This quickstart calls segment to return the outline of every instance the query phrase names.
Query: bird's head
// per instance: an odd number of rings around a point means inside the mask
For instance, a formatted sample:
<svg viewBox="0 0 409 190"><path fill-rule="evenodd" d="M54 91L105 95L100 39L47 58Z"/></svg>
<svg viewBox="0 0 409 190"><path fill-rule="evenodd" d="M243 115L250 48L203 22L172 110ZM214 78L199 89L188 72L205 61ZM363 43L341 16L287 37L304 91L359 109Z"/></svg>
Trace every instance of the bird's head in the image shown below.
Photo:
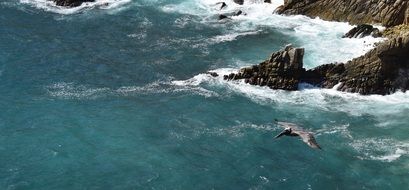
<svg viewBox="0 0 409 190"><path fill-rule="evenodd" d="M288 135L291 134L292 130L290 127L286 127L282 132L275 137L276 138L278 138L284 135Z"/></svg>

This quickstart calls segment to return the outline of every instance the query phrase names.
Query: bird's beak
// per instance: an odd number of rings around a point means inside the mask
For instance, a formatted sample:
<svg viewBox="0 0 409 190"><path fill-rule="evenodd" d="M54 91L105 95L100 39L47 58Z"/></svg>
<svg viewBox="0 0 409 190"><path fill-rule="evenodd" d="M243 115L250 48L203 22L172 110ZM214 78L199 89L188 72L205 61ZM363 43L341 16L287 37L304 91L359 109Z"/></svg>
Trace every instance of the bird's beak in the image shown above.
<svg viewBox="0 0 409 190"><path fill-rule="evenodd" d="M285 131L282 131L281 133L274 137L274 138L278 138L285 134Z"/></svg>

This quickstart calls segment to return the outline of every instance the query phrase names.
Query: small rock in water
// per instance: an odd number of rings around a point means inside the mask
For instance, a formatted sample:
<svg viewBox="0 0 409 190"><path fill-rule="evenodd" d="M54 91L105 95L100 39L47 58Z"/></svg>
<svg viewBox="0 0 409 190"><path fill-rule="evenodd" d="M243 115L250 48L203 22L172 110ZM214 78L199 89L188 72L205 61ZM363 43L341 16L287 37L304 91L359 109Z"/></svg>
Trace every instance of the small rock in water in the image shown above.
<svg viewBox="0 0 409 190"><path fill-rule="evenodd" d="M234 16L238 16L243 14L244 13L240 10L238 11L234 14Z"/></svg>
<svg viewBox="0 0 409 190"><path fill-rule="evenodd" d="M371 25L366 24L362 24L357 26L356 26L343 36L343 38L362 38L371 35L374 37L380 37L380 33L379 29L375 28Z"/></svg>
<svg viewBox="0 0 409 190"><path fill-rule="evenodd" d="M57 5L59 6L74 7L80 6L83 2L95 2L95 0L53 0L56 4Z"/></svg>
<svg viewBox="0 0 409 190"><path fill-rule="evenodd" d="M211 75L213 77L218 77L219 75L215 72L207 72L207 74Z"/></svg>
<svg viewBox="0 0 409 190"><path fill-rule="evenodd" d="M228 16L222 14L221 15L220 14L218 18L220 19L218 20L222 20L228 18Z"/></svg>
<svg viewBox="0 0 409 190"><path fill-rule="evenodd" d="M235 3L241 5L245 4L244 3L244 0L234 0Z"/></svg>
<svg viewBox="0 0 409 190"><path fill-rule="evenodd" d="M220 5L220 10L223 9L227 7L227 4L224 2L220 2L221 6Z"/></svg>

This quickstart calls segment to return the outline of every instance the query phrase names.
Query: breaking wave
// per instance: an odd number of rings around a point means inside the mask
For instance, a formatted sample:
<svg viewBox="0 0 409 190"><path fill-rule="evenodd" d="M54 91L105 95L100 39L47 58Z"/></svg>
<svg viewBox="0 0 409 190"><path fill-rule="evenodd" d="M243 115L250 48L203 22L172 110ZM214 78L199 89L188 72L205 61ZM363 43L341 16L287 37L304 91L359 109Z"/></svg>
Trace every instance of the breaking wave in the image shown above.
<svg viewBox="0 0 409 190"><path fill-rule="evenodd" d="M199 74L188 80L174 81L171 83L181 86L217 86L242 95L249 98L257 103L264 104L269 104L274 103L290 105L311 106L326 111L340 111L357 116L366 114L375 115L389 115L395 113L401 113L402 111L409 110L409 92L397 92L391 95L384 96L380 95L374 95L364 96L354 93L341 92L334 89L330 89L312 88L307 85L301 85L301 90L292 92L281 90L273 90L267 87L263 87L246 84L242 81L224 81L222 76L237 71L237 69L230 69L220 69L212 71L218 73L219 77L213 77L207 74Z"/></svg>
<svg viewBox="0 0 409 190"><path fill-rule="evenodd" d="M250 1L242 5L238 5L231 1L226 1L227 8L220 10L220 5L218 0L189 0L178 4L169 4L162 7L163 12L175 12L183 14L193 15L199 17L204 24L219 28L225 31L223 35L214 36L210 41L224 42L233 41L239 36L254 35L267 28L281 33L294 39L291 43L305 48L307 55L304 60L306 68L311 68L323 64L335 62L344 62L361 55L373 48L375 43L385 39L368 37L357 39L342 38L342 35L349 31L353 26L346 23L324 21L318 18L312 19L308 17L300 15L292 16L285 16L273 14L274 10L279 6L283 4L283 1L279 0L269 4L262 1ZM239 10L245 13L239 16L231 16L231 19L224 21L217 21L218 14L231 14Z"/></svg>
<svg viewBox="0 0 409 190"><path fill-rule="evenodd" d="M65 7L57 6L53 1L47 0L20 0L21 3L28 4L34 7L48 11L60 14L73 14L81 12L86 10L98 8L99 9L112 9L120 7L125 4L129 3L132 0L97 0L94 2L85 2L80 5L81 6L75 7Z"/></svg>

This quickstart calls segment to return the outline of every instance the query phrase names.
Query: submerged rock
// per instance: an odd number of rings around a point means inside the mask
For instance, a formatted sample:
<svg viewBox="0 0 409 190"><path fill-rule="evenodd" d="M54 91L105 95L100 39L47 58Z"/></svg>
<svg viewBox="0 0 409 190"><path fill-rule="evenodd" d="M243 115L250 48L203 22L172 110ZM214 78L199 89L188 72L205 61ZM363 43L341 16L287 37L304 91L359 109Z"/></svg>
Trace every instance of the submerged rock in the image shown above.
<svg viewBox="0 0 409 190"><path fill-rule="evenodd" d="M365 24L361 24L353 28L347 33L342 37L345 38L360 38L365 37L370 35L374 37L380 37L381 35L379 29L375 28L371 25Z"/></svg>
<svg viewBox="0 0 409 190"><path fill-rule="evenodd" d="M79 6L84 2L93 2L96 0L52 0L57 4L55 5L61 6L74 7Z"/></svg>
<svg viewBox="0 0 409 190"><path fill-rule="evenodd" d="M240 10L236 12L235 11L234 16L239 16L243 14L243 12ZM244 15L245 15L246 14L244 14Z"/></svg>
<svg viewBox="0 0 409 190"><path fill-rule="evenodd" d="M284 5L277 8L276 12L280 14L301 14L312 17L319 17L322 19L327 20L349 22L353 24L376 23L380 23L386 27L393 26L405 23L409 23L409 1L405 0L362 0L284 0Z"/></svg>

